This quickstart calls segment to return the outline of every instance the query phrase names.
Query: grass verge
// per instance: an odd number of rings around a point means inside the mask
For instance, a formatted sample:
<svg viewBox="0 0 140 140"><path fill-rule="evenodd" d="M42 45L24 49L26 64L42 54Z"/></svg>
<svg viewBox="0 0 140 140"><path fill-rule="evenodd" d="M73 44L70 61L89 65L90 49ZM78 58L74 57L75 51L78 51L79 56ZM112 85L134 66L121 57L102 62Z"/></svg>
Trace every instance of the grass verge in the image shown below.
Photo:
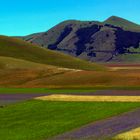
<svg viewBox="0 0 140 140"><path fill-rule="evenodd" d="M111 86L113 87L109 86L111 87L95 86L97 87L74 87L68 88L70 87L66 88L68 87L64 88L0 88L0 94L13 94L17 93L22 94L37 93L41 93L56 94L66 94L71 93L69 94L76 93L93 93L93 95L95 91L96 92L98 90L140 90L140 87L136 86L136 87L131 86L127 87L119 87L115 86L117 87L113 86L115 87Z"/></svg>

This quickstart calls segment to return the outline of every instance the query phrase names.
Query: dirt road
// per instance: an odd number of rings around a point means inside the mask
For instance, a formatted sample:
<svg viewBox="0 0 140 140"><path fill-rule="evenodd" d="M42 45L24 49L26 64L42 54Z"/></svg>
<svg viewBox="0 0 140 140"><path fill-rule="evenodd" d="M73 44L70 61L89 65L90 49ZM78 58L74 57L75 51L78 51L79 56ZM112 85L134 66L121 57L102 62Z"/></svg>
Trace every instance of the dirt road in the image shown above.
<svg viewBox="0 0 140 140"><path fill-rule="evenodd" d="M41 94L0 94L0 104L1 106L4 105L17 102L21 101L26 100L32 99L39 96L45 96L43 95L47 96L49 94L43 94L45 93Z"/></svg>
<svg viewBox="0 0 140 140"><path fill-rule="evenodd" d="M119 116L117 116L104 120L89 124L89 125L84 126L80 128L67 133L63 134L51 139L52 140L87 140L85 139L92 140L103 140L107 138L109 138L113 136L122 132L124 132L140 126L140 109L138 109L127 113L125 113Z"/></svg>

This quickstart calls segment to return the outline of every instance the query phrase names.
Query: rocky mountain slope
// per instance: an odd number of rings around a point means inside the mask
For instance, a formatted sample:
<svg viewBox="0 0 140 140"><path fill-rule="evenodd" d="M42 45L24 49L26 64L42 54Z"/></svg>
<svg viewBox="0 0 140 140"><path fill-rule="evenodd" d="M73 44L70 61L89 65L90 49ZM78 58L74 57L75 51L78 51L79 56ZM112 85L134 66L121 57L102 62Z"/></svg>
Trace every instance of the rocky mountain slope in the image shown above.
<svg viewBox="0 0 140 140"><path fill-rule="evenodd" d="M46 32L34 34L28 36L22 37L25 40L34 44L37 44L43 47L53 50L59 51L66 54L77 57L81 59L87 60L93 62L129 62L131 61L136 62L140 62L140 25L139 25L118 17L113 16L103 22L87 21L79 21L73 20L65 21L57 25L48 31Z"/></svg>

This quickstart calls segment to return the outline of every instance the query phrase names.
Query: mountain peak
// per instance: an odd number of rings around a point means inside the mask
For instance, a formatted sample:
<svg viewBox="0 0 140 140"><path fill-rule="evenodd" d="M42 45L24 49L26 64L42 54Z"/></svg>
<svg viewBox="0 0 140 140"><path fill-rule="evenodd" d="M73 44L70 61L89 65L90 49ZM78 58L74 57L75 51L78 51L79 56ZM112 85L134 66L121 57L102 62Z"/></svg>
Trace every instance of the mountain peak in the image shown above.
<svg viewBox="0 0 140 140"><path fill-rule="evenodd" d="M140 32L140 25L139 25L135 23L120 17L114 16L112 16L110 17L102 23L106 24L110 24L116 26L121 27L126 30L132 30L130 31Z"/></svg>
<svg viewBox="0 0 140 140"><path fill-rule="evenodd" d="M110 20L125 20L123 18L116 16L115 17L114 15L110 17L105 21Z"/></svg>

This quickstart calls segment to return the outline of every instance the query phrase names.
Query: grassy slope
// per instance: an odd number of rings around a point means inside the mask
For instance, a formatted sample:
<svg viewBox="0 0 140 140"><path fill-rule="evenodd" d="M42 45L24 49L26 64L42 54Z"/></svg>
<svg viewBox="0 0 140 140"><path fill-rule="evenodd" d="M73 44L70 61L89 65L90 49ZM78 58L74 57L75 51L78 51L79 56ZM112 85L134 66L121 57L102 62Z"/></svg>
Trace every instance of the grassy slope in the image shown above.
<svg viewBox="0 0 140 140"><path fill-rule="evenodd" d="M107 24L109 24L122 27L127 30L136 31L136 32L140 32L140 25L136 24L132 22L119 17L113 16L109 18L102 23Z"/></svg>
<svg viewBox="0 0 140 140"><path fill-rule="evenodd" d="M25 60L13 58L14 57L8 57L0 56L0 68L3 69L55 69L53 68L57 69L57 67L43 64L33 62Z"/></svg>
<svg viewBox="0 0 140 140"><path fill-rule="evenodd" d="M65 73L66 72L70 70L61 69L58 67L53 66L44 64L37 63L25 60L12 58L13 57L6 57L0 56L0 85L3 85L4 87L8 84L10 86L23 84L28 81L44 77L45 76L50 77L48 76L53 76L59 74ZM35 91L34 89L32 92ZM29 91L31 92L30 89Z"/></svg>
<svg viewBox="0 0 140 140"><path fill-rule="evenodd" d="M26 42L19 39L12 38L3 36L0 36L0 56L5 56L17 58L23 59L35 62L44 64L53 65L61 67L71 68L76 69L96 70L101 70L105 69L104 67L94 64L69 56L62 54L58 52L51 51L43 48L41 48L32 44Z"/></svg>
<svg viewBox="0 0 140 140"><path fill-rule="evenodd" d="M26 102L8 106L4 108L0 108L0 139L5 140L39 140L48 138L56 135L70 130L81 126L91 122L103 119L120 114L121 113L128 111L135 108L140 107L140 103L111 103L89 102L91 103L85 102L57 102L37 101L31 100L33 101L28 101Z"/></svg>

